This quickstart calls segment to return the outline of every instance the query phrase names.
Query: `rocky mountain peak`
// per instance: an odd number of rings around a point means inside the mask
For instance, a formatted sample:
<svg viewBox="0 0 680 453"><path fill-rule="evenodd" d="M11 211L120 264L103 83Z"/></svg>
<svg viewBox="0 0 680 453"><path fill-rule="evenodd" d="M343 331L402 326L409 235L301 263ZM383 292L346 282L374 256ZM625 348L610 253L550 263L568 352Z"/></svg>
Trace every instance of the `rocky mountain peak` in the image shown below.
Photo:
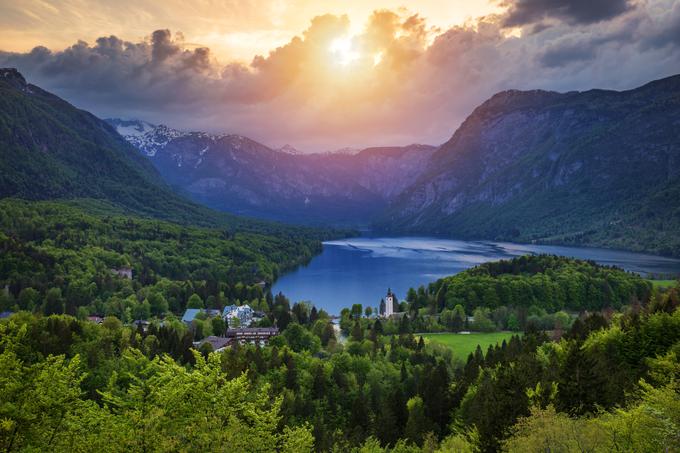
<svg viewBox="0 0 680 453"><path fill-rule="evenodd" d="M24 91L28 91L28 85L25 79L21 73L15 68L0 68L0 81L3 81L7 83L11 86L19 90Z"/></svg>

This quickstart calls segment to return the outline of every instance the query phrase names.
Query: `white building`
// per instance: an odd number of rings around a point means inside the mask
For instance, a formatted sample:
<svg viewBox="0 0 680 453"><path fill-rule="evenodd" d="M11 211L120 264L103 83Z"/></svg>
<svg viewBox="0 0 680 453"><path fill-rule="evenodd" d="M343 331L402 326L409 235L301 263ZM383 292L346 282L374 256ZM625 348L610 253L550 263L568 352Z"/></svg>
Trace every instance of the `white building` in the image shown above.
<svg viewBox="0 0 680 453"><path fill-rule="evenodd" d="M247 327L251 324L253 319L254 311L249 305L238 306L232 305L224 307L222 314L223 319L228 323L229 327L234 327L234 318L238 319L240 327Z"/></svg>
<svg viewBox="0 0 680 453"><path fill-rule="evenodd" d="M385 317L389 317L394 314L394 295L389 288L386 296L385 299L385 310L384 315Z"/></svg>

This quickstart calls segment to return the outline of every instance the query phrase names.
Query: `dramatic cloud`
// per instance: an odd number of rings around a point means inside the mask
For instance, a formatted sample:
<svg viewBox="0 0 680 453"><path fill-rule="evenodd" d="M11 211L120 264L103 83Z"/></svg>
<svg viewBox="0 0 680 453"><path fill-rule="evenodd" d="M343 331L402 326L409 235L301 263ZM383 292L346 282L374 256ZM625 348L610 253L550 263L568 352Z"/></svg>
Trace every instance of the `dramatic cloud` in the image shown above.
<svg viewBox="0 0 680 453"><path fill-rule="evenodd" d="M247 62L219 60L209 48L188 43L183 34L160 28L145 38L131 42L115 36L101 37L92 44L80 41L58 52L40 46L27 53L0 52L0 66L15 66L33 82L102 117L112 116L135 117L180 128L240 133L275 147L288 143L306 150L419 142L439 144L447 139L473 108L497 91L511 88L568 90L598 88L624 89L680 72L679 37L680 9L675 1L651 0L632 9L629 4L607 20L589 25L584 12L568 9L535 16L539 20L560 18L544 28L529 23L525 32L508 34L507 17L530 3L535 6L542 2L517 2L506 11L442 30L429 24L423 16L404 10L379 10L372 13L362 28L355 28L347 16L327 14L315 17L303 32L274 49ZM578 18L579 26L569 25Z"/></svg>
<svg viewBox="0 0 680 453"><path fill-rule="evenodd" d="M510 7L502 23L507 27L514 27L537 23L547 19L558 19L571 24L590 24L611 19L635 7L631 0L505 0L501 4Z"/></svg>

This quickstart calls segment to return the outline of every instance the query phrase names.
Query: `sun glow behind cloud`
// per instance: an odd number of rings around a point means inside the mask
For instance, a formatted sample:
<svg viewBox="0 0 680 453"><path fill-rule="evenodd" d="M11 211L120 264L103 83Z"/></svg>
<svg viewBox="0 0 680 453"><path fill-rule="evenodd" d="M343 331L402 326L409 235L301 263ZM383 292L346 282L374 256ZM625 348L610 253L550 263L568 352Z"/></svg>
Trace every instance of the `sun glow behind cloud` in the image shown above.
<svg viewBox="0 0 680 453"><path fill-rule="evenodd" d="M0 1L0 50L27 51L38 45L43 45L51 49L61 49L79 40L92 42L103 34L112 34L127 40L137 40L155 29L164 28L182 31L188 42L211 48L216 57L224 62L233 60L250 61L255 55L263 54L284 44L293 36L306 29L311 18L325 14L346 15L350 22L349 33L359 34L367 18L375 10L408 10L420 13L433 26L444 29L472 18L499 11L498 4L483 0L237 0L165 0L161 3L156 0L119 0L112 2L105 0L27 0L15 1Z"/></svg>
<svg viewBox="0 0 680 453"><path fill-rule="evenodd" d="M134 117L182 128L244 134L274 147L289 143L305 151L418 142L437 144L449 138L456 126L480 103L498 91L511 88L569 90L597 87L621 89L680 71L677 30L680 25L680 4L675 0L646 0L645 5L630 8L628 0L607 0L624 6L605 12L588 4L559 0L569 7L554 9L550 0L508 0L502 14L489 14L488 4L453 0L412 2L399 0L325 2L274 0L195 0L190 8L178 0L165 0L163 9L153 0L122 0L114 6L103 0L87 0L91 7L81 11L82 0L53 0L48 18L40 0L0 2L0 65L18 67L29 80L98 115ZM467 4L487 5L480 17L467 18L463 13ZM1 50L25 50L14 55Z"/></svg>
<svg viewBox="0 0 680 453"><path fill-rule="evenodd" d="M334 62L343 66L349 65L353 62L360 58L360 54L353 48L352 37L348 36L345 36L336 38L332 41L329 49Z"/></svg>

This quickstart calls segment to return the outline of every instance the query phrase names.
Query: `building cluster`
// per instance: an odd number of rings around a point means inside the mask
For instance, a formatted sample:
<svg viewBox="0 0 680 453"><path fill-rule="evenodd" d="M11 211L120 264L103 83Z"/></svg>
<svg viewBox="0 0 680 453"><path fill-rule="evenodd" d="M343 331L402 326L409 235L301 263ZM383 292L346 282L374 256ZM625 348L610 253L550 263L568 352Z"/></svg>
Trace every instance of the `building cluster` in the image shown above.
<svg viewBox="0 0 680 453"><path fill-rule="evenodd" d="M235 305L230 305L223 308L222 315L223 319L227 322L229 327L248 327L253 321L255 313L253 309L248 305L237 306Z"/></svg>
<svg viewBox="0 0 680 453"><path fill-rule="evenodd" d="M194 342L194 346L200 349L204 344L209 344L214 352L219 352L236 344L254 344L262 346L266 345L271 338L279 334L279 329L276 327L257 327L253 328L248 327L244 328L228 329L225 336L209 336L200 341Z"/></svg>
<svg viewBox="0 0 680 453"><path fill-rule="evenodd" d="M229 346L248 343L262 345L266 345L271 337L278 335L279 331L277 327L250 327L252 323L261 319L264 315L255 311L248 305L236 306L238 305L231 305L224 307L223 311L212 309L187 309L182 317L182 321L189 324L200 317L210 318L219 317L223 318L228 327L225 336L210 336L193 344L199 348L205 344L210 344L214 351L219 351Z"/></svg>
<svg viewBox="0 0 680 453"><path fill-rule="evenodd" d="M181 321L189 324L196 319L198 319L200 314L207 318L222 317L230 328L245 327L249 327L253 322L262 318L262 314L254 311L249 305L244 305L240 306L234 305L225 306L222 311L215 309L186 309Z"/></svg>

